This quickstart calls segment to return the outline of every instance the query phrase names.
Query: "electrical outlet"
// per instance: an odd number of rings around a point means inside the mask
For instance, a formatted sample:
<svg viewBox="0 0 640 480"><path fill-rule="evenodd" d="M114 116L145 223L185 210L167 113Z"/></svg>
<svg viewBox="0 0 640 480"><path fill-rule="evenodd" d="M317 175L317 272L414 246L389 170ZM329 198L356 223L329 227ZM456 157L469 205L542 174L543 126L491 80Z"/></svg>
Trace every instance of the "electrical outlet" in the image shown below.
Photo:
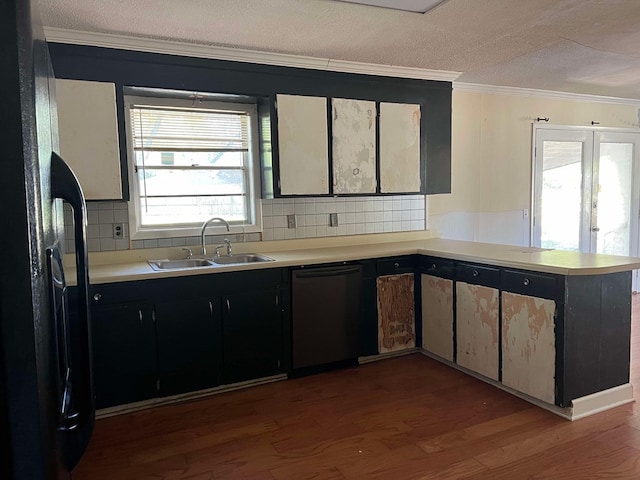
<svg viewBox="0 0 640 480"><path fill-rule="evenodd" d="M117 240L119 239L123 239L124 237L124 224L122 223L114 223L113 225L112 223L113 229L113 238Z"/></svg>
<svg viewBox="0 0 640 480"><path fill-rule="evenodd" d="M287 216L287 228L292 229L296 228L297 224L296 219L296 215L294 214L290 214L288 215Z"/></svg>
<svg viewBox="0 0 640 480"><path fill-rule="evenodd" d="M330 213L329 216L329 225L332 227L337 227L339 223L338 220L338 214L336 213Z"/></svg>

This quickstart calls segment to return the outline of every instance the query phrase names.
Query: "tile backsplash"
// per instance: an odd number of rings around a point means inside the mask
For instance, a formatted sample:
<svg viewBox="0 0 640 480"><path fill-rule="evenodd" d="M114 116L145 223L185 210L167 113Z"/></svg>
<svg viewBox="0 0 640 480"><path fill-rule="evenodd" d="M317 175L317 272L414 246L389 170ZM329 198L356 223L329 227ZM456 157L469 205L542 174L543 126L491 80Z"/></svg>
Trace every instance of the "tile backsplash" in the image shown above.
<svg viewBox="0 0 640 480"><path fill-rule="evenodd" d="M426 208L424 195L400 195L394 196L360 197L321 197L262 200L263 232L218 236L207 236L207 243L221 242L224 237L229 238L232 242L280 240L423 230L425 229ZM127 202L88 202L88 252L123 250L143 248L174 247L199 245L200 240L197 236L130 241ZM66 251L70 253L74 251L73 240L72 216L69 206L65 205L64 213ZM113 226L119 223L124 224L124 239L113 239ZM295 215L296 228L288 228L287 215ZM337 226L331 226L330 214L337 214Z"/></svg>

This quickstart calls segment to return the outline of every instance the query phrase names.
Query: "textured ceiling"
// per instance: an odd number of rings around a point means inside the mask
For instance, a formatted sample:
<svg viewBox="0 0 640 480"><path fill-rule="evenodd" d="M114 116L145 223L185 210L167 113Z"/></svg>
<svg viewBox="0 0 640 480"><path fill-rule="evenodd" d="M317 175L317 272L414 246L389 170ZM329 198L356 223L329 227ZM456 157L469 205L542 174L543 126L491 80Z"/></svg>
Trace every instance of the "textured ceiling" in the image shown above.
<svg viewBox="0 0 640 480"><path fill-rule="evenodd" d="M329 0L39 0L45 26L75 30L160 39L377 64L463 72L459 78L461 82L520 87L640 99L640 0L450 0L424 15Z"/></svg>

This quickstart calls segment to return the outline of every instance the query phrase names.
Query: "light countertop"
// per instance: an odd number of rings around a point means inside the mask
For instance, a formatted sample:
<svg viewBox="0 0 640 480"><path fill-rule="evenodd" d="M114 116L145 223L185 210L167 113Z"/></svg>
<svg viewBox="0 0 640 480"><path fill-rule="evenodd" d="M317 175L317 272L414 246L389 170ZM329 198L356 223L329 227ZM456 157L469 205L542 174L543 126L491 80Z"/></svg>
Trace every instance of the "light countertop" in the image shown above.
<svg viewBox="0 0 640 480"><path fill-rule="evenodd" d="M113 256L112 263L90 261L90 283L95 284L219 273L226 272L309 265L413 254L431 255L444 258L526 270L567 275L591 275L613 273L640 268L640 258L588 254L556 250L545 250L533 248L429 238L425 239L396 241L390 237L389 241L324 247L311 243L309 248L300 248L298 243L295 250L282 249L282 241L279 247L270 248L271 242L233 245L235 249L244 252L258 253L272 257L274 261L261 263L228 265L161 271L154 271L145 259L185 258L179 248L172 252L162 251L163 257L154 252L148 252L146 258L139 252L133 260L131 255L120 257ZM68 285L75 285L75 270L67 265L66 277Z"/></svg>

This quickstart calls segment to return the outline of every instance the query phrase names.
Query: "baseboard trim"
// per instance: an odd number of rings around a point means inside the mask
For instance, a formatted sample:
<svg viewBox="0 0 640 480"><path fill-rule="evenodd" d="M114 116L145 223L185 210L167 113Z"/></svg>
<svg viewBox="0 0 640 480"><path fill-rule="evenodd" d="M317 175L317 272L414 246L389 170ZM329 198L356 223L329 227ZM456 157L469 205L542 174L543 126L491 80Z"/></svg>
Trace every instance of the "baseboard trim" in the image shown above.
<svg viewBox="0 0 640 480"><path fill-rule="evenodd" d="M518 397L532 404L568 420L573 421L629 403L634 402L633 395L633 390L631 384L626 384L573 400L571 407L564 408L553 405L507 387L499 382L481 375L424 350L420 349L420 353L428 357L438 361L513 395Z"/></svg>
<svg viewBox="0 0 640 480"><path fill-rule="evenodd" d="M288 379L286 373L253 380L245 381L198 391L166 397L158 398L97 410L96 415L97 419L110 417L143 410L155 407L176 404L194 400L218 394L247 388Z"/></svg>
<svg viewBox="0 0 640 480"><path fill-rule="evenodd" d="M420 348L416 347L410 349L393 352L389 352L381 354L374 355L368 356L358 357L358 364L364 364L383 360L391 358L403 356L413 354L418 352Z"/></svg>
<svg viewBox="0 0 640 480"><path fill-rule="evenodd" d="M618 406L635 402L633 395L633 386L629 383L605 390L572 400L572 420L576 420L611 409Z"/></svg>

